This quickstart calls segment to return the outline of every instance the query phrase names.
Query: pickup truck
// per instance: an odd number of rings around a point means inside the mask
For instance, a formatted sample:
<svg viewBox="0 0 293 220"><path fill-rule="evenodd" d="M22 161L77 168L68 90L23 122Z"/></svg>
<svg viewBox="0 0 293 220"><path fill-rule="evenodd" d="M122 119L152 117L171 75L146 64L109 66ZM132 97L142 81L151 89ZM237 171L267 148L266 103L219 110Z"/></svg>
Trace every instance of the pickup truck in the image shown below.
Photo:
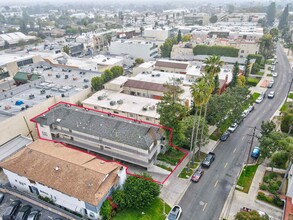
<svg viewBox="0 0 293 220"><path fill-rule="evenodd" d="M204 159L202 163L202 167L209 168L212 163L215 159L215 153L211 152L210 151Z"/></svg>

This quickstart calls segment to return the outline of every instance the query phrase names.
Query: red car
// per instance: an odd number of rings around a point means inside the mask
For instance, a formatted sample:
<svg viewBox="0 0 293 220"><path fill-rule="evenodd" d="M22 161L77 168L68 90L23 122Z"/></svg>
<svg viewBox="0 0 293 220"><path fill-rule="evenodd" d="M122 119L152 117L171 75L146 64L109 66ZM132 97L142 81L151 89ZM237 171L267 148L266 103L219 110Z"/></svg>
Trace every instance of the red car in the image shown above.
<svg viewBox="0 0 293 220"><path fill-rule="evenodd" d="M194 182L198 182L202 176L204 172L204 170L200 169L199 169L195 171L191 178L192 181Z"/></svg>

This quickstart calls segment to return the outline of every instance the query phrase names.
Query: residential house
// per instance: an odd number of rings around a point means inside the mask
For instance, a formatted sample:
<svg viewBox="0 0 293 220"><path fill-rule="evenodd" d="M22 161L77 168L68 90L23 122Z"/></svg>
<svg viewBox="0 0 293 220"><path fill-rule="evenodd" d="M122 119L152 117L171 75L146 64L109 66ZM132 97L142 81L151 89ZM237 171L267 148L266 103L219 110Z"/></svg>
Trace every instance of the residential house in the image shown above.
<svg viewBox="0 0 293 220"><path fill-rule="evenodd" d="M38 139L26 147L1 162L0 166L7 177L12 187L20 191L34 194L38 196L46 197L52 201L57 205L82 215L90 219L99 219L99 214L102 204L112 192L123 184L126 178L126 171L124 167L114 162L107 162L92 155L74 150L61 144Z"/></svg>

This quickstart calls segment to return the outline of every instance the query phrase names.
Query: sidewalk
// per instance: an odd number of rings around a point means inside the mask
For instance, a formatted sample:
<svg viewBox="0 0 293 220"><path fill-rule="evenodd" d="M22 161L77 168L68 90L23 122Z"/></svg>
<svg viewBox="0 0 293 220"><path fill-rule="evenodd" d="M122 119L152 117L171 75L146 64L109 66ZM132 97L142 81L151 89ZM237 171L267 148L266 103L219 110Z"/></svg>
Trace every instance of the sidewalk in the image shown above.
<svg viewBox="0 0 293 220"><path fill-rule="evenodd" d="M190 179L183 179L178 177L181 172L187 165L189 161L189 156L192 156L189 154L182 162L172 174L169 178L164 184L161 190L160 197L162 199L169 205L172 207L173 206L179 203L185 192L191 183ZM207 153L211 151L217 146L218 142L209 139L209 143L201 150L206 153Z"/></svg>
<svg viewBox="0 0 293 220"><path fill-rule="evenodd" d="M266 168L265 166L261 165L259 165L248 193L247 194L243 192L236 190L233 186L232 191L229 195L223 208L223 210L220 216L229 220L234 220L236 213L240 211L240 209L244 207L249 208L255 210L259 210L265 212L270 216L272 217L272 220L277 220L282 219L282 215L283 213L282 209L279 209L275 207L262 202L263 201L256 200L256 197L258 193L259 186L262 181Z"/></svg>

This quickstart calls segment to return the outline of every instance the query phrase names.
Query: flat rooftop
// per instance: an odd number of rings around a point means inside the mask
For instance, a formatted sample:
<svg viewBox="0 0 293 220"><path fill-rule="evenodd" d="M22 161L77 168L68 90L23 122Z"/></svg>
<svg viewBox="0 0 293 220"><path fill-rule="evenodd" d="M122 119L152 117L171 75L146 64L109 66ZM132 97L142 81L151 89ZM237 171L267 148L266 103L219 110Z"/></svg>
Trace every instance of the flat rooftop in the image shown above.
<svg viewBox="0 0 293 220"><path fill-rule="evenodd" d="M108 109L117 110L134 114L141 115L148 117L159 119L159 115L156 111L156 104L160 102L159 100L152 99L143 97L135 96L122 93L119 93L115 91L107 90L101 90L82 102L84 105L97 106ZM116 104L111 106L110 102L115 100Z"/></svg>
<svg viewBox="0 0 293 220"><path fill-rule="evenodd" d="M2 161L6 158L23 148L29 144L32 143L32 140L26 137L20 135L13 138L7 142L1 145L0 146L0 161Z"/></svg>
<svg viewBox="0 0 293 220"><path fill-rule="evenodd" d="M18 54L14 54L4 53L0 55L0 66L5 65L8 63L16 61L24 60L32 58L37 55Z"/></svg>

